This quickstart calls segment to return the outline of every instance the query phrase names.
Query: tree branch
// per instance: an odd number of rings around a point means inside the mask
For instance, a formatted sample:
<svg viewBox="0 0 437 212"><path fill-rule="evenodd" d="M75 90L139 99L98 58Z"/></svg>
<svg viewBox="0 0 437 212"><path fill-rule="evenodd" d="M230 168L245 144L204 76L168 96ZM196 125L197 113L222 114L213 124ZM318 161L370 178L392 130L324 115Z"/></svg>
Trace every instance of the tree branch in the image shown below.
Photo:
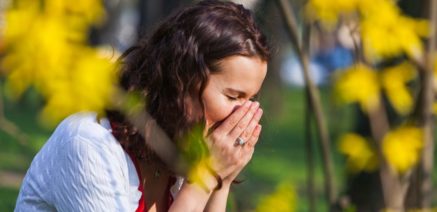
<svg viewBox="0 0 437 212"><path fill-rule="evenodd" d="M286 28L289 33L292 44L293 44L303 68L303 72L306 88L308 90L310 106L311 110L313 111L315 116L317 129L321 143L323 166L325 181L325 190L328 201L332 211L335 206L336 200L336 194L333 176L333 164L330 155L330 140L321 104L319 91L312 81L309 70L309 57L306 50L303 48L298 32L294 13L291 4L286 0L277 0L278 5L284 20L287 26Z"/></svg>

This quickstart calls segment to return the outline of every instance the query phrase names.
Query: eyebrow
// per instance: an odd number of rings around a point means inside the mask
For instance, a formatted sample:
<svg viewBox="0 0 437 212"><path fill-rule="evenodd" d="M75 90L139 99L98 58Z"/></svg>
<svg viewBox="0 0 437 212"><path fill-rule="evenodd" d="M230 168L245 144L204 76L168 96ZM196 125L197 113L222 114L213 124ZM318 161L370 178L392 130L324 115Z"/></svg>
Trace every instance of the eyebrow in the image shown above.
<svg viewBox="0 0 437 212"><path fill-rule="evenodd" d="M229 92L239 94L237 95L245 97L249 95L246 92L239 90L231 88L226 88L225 90ZM257 93L252 96L250 97L253 98L257 98L259 93Z"/></svg>

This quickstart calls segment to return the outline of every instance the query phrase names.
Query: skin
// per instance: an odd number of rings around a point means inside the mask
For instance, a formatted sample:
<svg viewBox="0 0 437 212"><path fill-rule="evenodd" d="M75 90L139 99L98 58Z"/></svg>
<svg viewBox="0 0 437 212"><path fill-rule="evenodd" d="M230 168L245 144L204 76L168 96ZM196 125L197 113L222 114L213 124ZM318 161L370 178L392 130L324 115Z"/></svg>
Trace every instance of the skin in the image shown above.
<svg viewBox="0 0 437 212"><path fill-rule="evenodd" d="M222 160L241 160L242 156L251 155L243 151L252 148L235 148L235 140L240 137L247 141L248 147L253 147L255 141L250 140L255 129L259 128L258 123L263 111L259 107L259 103L250 101L256 96L266 75L267 69L267 63L256 57L233 56L223 59L219 64L220 72L212 74L202 96L205 110L206 127L211 133L208 137L211 152L215 158ZM232 164L231 161L229 165L221 161L217 163L216 169L223 178L225 183L231 183L236 176L230 174L224 169L232 169L227 166ZM221 155L228 150L226 158ZM225 143L216 143L221 140L226 140ZM226 167L219 167L222 165L226 165Z"/></svg>
<svg viewBox="0 0 437 212"><path fill-rule="evenodd" d="M220 190L212 192L218 183L213 176L204 176L204 182L210 192L205 191L205 189L195 183L185 183L168 211L226 211L226 202L232 182L251 159L261 131L261 126L259 122L263 112L258 102L250 101L259 91L266 75L267 69L267 63L257 57L231 56L219 61L219 72L210 75L208 83L202 95L206 125L206 141L211 153L212 167L223 179L223 185ZM164 211L167 197L163 193L167 185L168 175L155 182L146 182L145 187L149 186L145 202L154 203L148 211ZM239 136L247 142L243 145L235 145L235 141ZM191 105L193 111L199 111L199 105ZM152 174L145 172L146 180Z"/></svg>
<svg viewBox="0 0 437 212"><path fill-rule="evenodd" d="M203 93L202 98L204 104L205 110L206 127L209 128L215 124L223 120L231 114L233 110L240 106L245 102L255 97L259 90L266 75L267 64L258 58L252 58L240 56L234 56L223 59L219 64L220 72L210 75L208 83Z"/></svg>

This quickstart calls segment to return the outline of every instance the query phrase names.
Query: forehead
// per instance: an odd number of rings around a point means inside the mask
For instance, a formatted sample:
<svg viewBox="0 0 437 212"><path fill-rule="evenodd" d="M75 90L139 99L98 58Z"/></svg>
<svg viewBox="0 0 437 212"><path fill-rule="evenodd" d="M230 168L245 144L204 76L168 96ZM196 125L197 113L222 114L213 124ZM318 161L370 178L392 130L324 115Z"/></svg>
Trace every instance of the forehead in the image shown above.
<svg viewBox="0 0 437 212"><path fill-rule="evenodd" d="M210 79L216 83L224 89L229 88L240 90L250 95L256 94L260 88L264 79L266 75L267 69L267 62L262 60L258 57L235 56L231 56L221 60L218 64L219 71L215 73L211 74Z"/></svg>

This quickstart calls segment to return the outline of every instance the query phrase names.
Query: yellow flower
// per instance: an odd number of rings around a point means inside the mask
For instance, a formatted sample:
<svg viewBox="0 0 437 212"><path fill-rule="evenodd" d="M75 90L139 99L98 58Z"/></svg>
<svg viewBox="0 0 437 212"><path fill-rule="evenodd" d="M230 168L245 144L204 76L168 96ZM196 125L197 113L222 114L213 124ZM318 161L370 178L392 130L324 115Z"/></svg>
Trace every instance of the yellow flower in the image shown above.
<svg viewBox="0 0 437 212"><path fill-rule="evenodd" d="M404 126L390 132L384 136L382 149L383 153L386 158L388 162L394 170L401 174L407 171L417 163L420 157L420 152L423 146L423 134L422 129L414 127L408 126Z"/></svg>
<svg viewBox="0 0 437 212"><path fill-rule="evenodd" d="M357 3L361 0L333 0L329 1L323 0L309 0L305 7L306 14L311 18L320 20L324 23L328 25L333 25L337 22L338 18L341 14L346 14L354 12L356 9Z"/></svg>
<svg viewBox="0 0 437 212"><path fill-rule="evenodd" d="M397 6L395 0L360 0L358 3L358 10L363 17L366 18L376 15L376 14L382 16L380 17L386 19L389 17L397 16L401 11Z"/></svg>
<svg viewBox="0 0 437 212"><path fill-rule="evenodd" d="M2 67L9 76L7 82L13 92L13 96L18 97L29 86L33 84L45 94L47 91L48 81L55 81L68 73L68 66L72 59L71 50L72 46L69 42L68 37L68 32L58 20L50 19L41 16L37 16L33 18L33 23L24 34L19 36L20 40L8 40L10 46L7 46L5 57L1 61ZM21 23L8 23L8 26L18 25Z"/></svg>
<svg viewBox="0 0 437 212"><path fill-rule="evenodd" d="M433 103L433 113L436 114L437 114L437 103Z"/></svg>
<svg viewBox="0 0 437 212"><path fill-rule="evenodd" d="M100 55L98 50L88 47L86 42L90 26L102 22L104 15L103 0L79 0L75 1L53 0L36 1L32 0L20 0L15 2L5 11L5 28L1 30L2 48L4 57L1 58L1 69L6 76L6 87L10 97L18 98L28 87L33 86L46 98L46 104L41 114L44 123L51 126L66 116L77 111L90 110L101 112L109 103L109 99L115 91L116 65L111 59Z"/></svg>
<svg viewBox="0 0 437 212"><path fill-rule="evenodd" d="M408 82L416 78L417 76L417 72L412 64L406 62L391 68L384 69L381 74L381 78L382 86L384 89L390 102L396 111L401 114L404 115L408 114L412 109L413 105L413 98L406 84Z"/></svg>
<svg viewBox="0 0 437 212"><path fill-rule="evenodd" d="M349 134L343 135L340 140L338 148L340 152L346 155L347 159L347 169L353 173L364 171L370 172L376 170L378 166L378 162L376 154L374 150L366 139L356 134L350 133Z"/></svg>
<svg viewBox="0 0 437 212"><path fill-rule="evenodd" d="M103 0L77 0L73 1L65 0L45 0L45 12L50 15L59 17L68 16L68 19L80 18L82 23L87 26L89 25L98 24L102 22L105 17L105 12L103 6Z"/></svg>
<svg viewBox="0 0 437 212"><path fill-rule="evenodd" d="M351 103L358 102L360 105L363 111L367 112L376 108L379 104L380 94L379 95L380 89L378 78L374 70L362 64L358 64L340 72L334 86L335 92L339 101L342 103Z"/></svg>
<svg viewBox="0 0 437 212"><path fill-rule="evenodd" d="M26 7L20 9L12 8L6 10L4 14L5 22L5 27L0 28L1 38L4 43L3 45L7 46L9 44L13 42L19 42L22 37L26 35L33 24L35 19L38 15L38 5L34 1L29 3Z"/></svg>
<svg viewBox="0 0 437 212"><path fill-rule="evenodd" d="M189 180L202 186L202 185L206 186L204 180L207 177L211 177L211 168L214 166L211 164L217 164L215 161L216 158L211 155L203 137L203 129L200 125L196 125L180 142L176 142L181 153L181 159L185 165L188 169L187 176Z"/></svg>
<svg viewBox="0 0 437 212"><path fill-rule="evenodd" d="M255 211L260 212L270 211L281 212L292 212L296 210L297 197L294 188L290 183L286 182L283 182L278 185L276 189L272 194L264 196L259 202Z"/></svg>
<svg viewBox="0 0 437 212"><path fill-rule="evenodd" d="M193 164L188 171L187 179L192 183L196 183L205 188L206 190L207 186L205 180L212 177L211 172L208 171L208 167L209 165L208 160L203 160L195 164Z"/></svg>
<svg viewBox="0 0 437 212"><path fill-rule="evenodd" d="M385 0L379 0L379 4L366 3L362 3L362 5L367 5L360 7L363 16L361 22L361 32L364 50L367 58L379 60L379 59L396 56L405 53L410 57L416 59L422 57L423 51L423 46L421 38L428 36L428 22L422 19L415 19L402 15L400 10L393 1Z"/></svg>
<svg viewBox="0 0 437 212"><path fill-rule="evenodd" d="M107 58L100 56L96 50L92 49L84 49L80 51L82 55L76 58L76 61L72 69L66 77L67 78L59 79L54 83L50 83L50 89L47 96L48 102L42 112L43 121L48 124L56 123L70 114L80 111L90 111L103 112L103 109L110 103L110 99L114 94L116 90L116 64L112 62Z"/></svg>

